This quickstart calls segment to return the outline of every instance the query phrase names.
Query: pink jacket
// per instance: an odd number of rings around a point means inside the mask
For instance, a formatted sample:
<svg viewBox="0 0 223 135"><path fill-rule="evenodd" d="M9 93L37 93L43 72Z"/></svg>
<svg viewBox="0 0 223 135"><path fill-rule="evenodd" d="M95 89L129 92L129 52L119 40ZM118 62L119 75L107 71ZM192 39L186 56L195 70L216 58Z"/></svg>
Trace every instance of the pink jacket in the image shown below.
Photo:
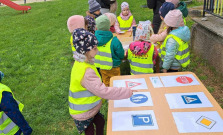
<svg viewBox="0 0 223 135"><path fill-rule="evenodd" d="M162 21L161 26L160 26L158 34L153 34L150 38L150 40L152 43L163 42L168 34L167 35L167 30L168 29L164 28L168 26L163 22L165 21Z"/></svg>
<svg viewBox="0 0 223 135"><path fill-rule="evenodd" d="M107 87L102 83L100 78L96 75L93 69L89 68L87 68L85 74L81 82L81 85L87 89L92 93L104 99L115 100L124 99L128 98L132 96L132 92L130 88L118 87ZM102 103L102 100L97 106L87 112L81 114L75 115L71 115L73 119L75 119L81 121L91 118L97 114L101 107Z"/></svg>
<svg viewBox="0 0 223 135"><path fill-rule="evenodd" d="M118 35L121 30L120 29L118 20L116 18L115 27L114 25L116 33L117 33ZM129 12L128 16L123 16L121 11L120 15L123 20L128 20L131 15L132 15L130 11ZM133 17L133 21L131 27L135 25L136 25L135 19ZM130 27L129 32L131 29Z"/></svg>

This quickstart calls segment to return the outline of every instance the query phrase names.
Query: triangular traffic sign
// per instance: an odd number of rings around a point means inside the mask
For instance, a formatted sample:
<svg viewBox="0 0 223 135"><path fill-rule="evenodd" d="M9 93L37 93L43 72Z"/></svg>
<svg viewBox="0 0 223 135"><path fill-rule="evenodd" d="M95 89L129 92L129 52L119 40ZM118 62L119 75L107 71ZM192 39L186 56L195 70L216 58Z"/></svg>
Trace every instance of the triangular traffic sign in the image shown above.
<svg viewBox="0 0 223 135"><path fill-rule="evenodd" d="M127 88L131 88L141 85L142 83L133 82L129 81L125 81L126 85Z"/></svg>

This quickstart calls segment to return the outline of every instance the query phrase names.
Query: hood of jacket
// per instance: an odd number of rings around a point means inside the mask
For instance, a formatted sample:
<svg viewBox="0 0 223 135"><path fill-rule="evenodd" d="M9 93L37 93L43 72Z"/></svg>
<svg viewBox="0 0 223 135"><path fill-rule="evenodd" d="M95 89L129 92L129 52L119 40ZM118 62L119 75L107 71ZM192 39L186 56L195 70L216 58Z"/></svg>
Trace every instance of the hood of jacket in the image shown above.
<svg viewBox="0 0 223 135"><path fill-rule="evenodd" d="M179 9L182 13L185 18L186 17L188 16L188 11L187 6L185 2L180 2L178 7L176 8Z"/></svg>
<svg viewBox="0 0 223 135"><path fill-rule="evenodd" d="M122 11L119 16L124 20L128 20L131 15L132 17L132 14L130 10L129 9L129 14L126 16L125 17L122 13Z"/></svg>
<svg viewBox="0 0 223 135"><path fill-rule="evenodd" d="M112 39L113 35L111 31L106 31L96 30L95 35L98 41L98 46L101 46L105 44L110 40Z"/></svg>
<svg viewBox="0 0 223 135"><path fill-rule="evenodd" d="M171 31L170 34L172 34L178 37L184 41L184 42L188 42L190 39L190 29L186 26L182 26L184 27L179 27L176 29Z"/></svg>

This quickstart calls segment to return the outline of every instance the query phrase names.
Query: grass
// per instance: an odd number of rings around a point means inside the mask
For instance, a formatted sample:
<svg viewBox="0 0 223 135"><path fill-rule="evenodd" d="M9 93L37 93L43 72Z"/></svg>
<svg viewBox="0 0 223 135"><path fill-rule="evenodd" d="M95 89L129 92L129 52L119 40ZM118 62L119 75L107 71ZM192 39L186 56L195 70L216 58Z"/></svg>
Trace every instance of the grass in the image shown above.
<svg viewBox="0 0 223 135"><path fill-rule="evenodd" d="M5 78L3 79L3 83L9 86L15 94L16 98L22 102L25 106L23 113L33 130L33 135L71 135L78 134L73 121L68 112L68 95L70 76L73 61L72 54L69 42L70 34L67 29L66 22L69 16L76 14L85 15L85 11L88 10L88 0L58 0L49 2L33 3L29 4L33 9L24 14L20 11L14 10L8 7L0 7L0 18L0 35L1 39L0 46L0 70L5 73ZM130 5L131 11L137 22L140 20L152 20L153 12L147 8L141 8L141 5L146 4L146 1L138 0L126 0ZM196 71L198 61L194 61L187 70L192 71ZM101 110L107 120L107 104L104 104ZM188 25L192 26L193 22L188 19ZM125 0L118 0L119 5ZM123 64L124 68L128 68L127 64ZM125 74L129 74L129 70L125 70ZM119 6L117 13L118 15L120 12L120 8ZM198 59L192 53L192 58ZM202 76L205 80L206 76Z"/></svg>
<svg viewBox="0 0 223 135"><path fill-rule="evenodd" d="M72 54L69 42L70 34L67 29L66 22L69 16L76 14L85 15L86 10L88 10L88 0L58 0L49 2L33 3L29 4L33 9L22 15L22 11L17 11L8 7L0 7L0 14L1 17L0 22L0 35L1 39L0 46L0 70L4 72L5 76L3 83L9 86L15 94L16 98L22 102L25 106L23 113L33 130L33 135L53 134L58 135L63 134L65 135L78 134L74 125L73 119L70 116L68 110L68 95L70 76L73 61ZM131 10L135 17L136 21L151 19L152 17L152 11L147 9L140 8L142 1L140 0L134 0L134 2L127 0L130 4ZM105 120L107 113L107 106L106 103L100 111L105 115ZM118 14L120 11L120 6L117 12ZM121 4L122 0L117 2Z"/></svg>

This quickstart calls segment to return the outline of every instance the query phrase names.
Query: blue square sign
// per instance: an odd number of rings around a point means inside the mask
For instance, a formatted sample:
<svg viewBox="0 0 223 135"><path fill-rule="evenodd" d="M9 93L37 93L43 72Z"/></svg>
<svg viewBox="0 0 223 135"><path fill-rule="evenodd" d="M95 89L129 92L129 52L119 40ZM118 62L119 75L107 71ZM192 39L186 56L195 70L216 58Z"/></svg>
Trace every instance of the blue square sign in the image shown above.
<svg viewBox="0 0 223 135"><path fill-rule="evenodd" d="M133 126L153 126L154 125L153 122L151 114L141 114L139 115L132 115Z"/></svg>
<svg viewBox="0 0 223 135"><path fill-rule="evenodd" d="M198 96L196 95L183 95L181 96L185 104L201 104L202 103Z"/></svg>

